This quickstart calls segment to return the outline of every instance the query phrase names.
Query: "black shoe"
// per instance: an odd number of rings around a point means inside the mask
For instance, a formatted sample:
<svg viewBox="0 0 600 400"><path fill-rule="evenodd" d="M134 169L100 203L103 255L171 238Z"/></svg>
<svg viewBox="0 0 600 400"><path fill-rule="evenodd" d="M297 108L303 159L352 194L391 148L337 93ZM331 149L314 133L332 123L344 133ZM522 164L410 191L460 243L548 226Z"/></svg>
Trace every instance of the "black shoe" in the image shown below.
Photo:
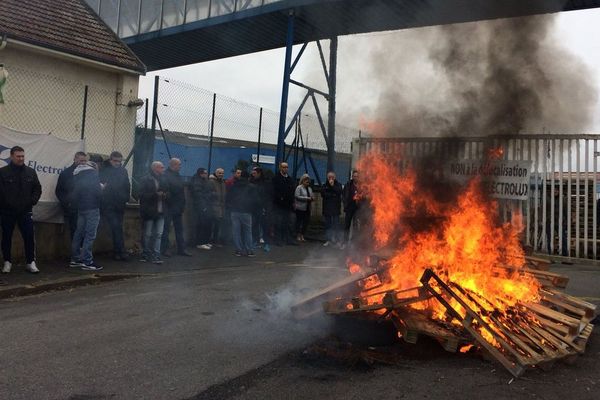
<svg viewBox="0 0 600 400"><path fill-rule="evenodd" d="M235 251L234 255L237 257L241 257L245 255L243 253L239 251Z"/></svg>
<svg viewBox="0 0 600 400"><path fill-rule="evenodd" d="M191 257L194 255L186 251L182 251L177 253L177 254L181 256Z"/></svg>
<svg viewBox="0 0 600 400"><path fill-rule="evenodd" d="M247 253L247 256L250 257L254 257L256 256L254 252L251 251Z"/></svg>
<svg viewBox="0 0 600 400"><path fill-rule="evenodd" d="M166 258L170 258L172 256L170 252L169 251L165 251L161 253L161 257L162 256Z"/></svg>
<svg viewBox="0 0 600 400"><path fill-rule="evenodd" d="M153 264L163 264L163 260L159 257L155 257L152 261Z"/></svg>

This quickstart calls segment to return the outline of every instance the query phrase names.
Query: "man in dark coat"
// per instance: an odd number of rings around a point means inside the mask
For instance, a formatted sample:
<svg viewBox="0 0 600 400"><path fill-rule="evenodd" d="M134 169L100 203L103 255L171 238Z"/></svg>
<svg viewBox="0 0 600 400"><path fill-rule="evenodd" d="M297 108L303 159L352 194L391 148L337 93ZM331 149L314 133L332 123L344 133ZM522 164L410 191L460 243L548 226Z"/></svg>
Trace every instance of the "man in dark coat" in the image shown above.
<svg viewBox="0 0 600 400"><path fill-rule="evenodd" d="M25 153L23 147L15 146L10 149L10 164L0 169L0 215L2 230L2 239L1 244L4 261L2 273L10 273L12 266L11 250L14 227L18 226L24 243L26 258L26 270L31 273L39 273L35 260L35 250L34 227L32 217L32 207L37 204L41 196L42 188L35 170L25 165Z"/></svg>
<svg viewBox="0 0 600 400"><path fill-rule="evenodd" d="M102 196L102 189L104 185L100 183L97 166L94 162L86 162L88 163L78 165L73 172L73 184L72 203L77 209L77 228L74 234L71 245L71 258L70 267L80 267L84 270L97 271L103 268L93 261L92 249L100 219L100 208Z"/></svg>
<svg viewBox="0 0 600 400"><path fill-rule="evenodd" d="M169 257L169 236L171 223L173 225L175 233L177 249L177 255L192 256L192 254L186 251L183 228L183 220L182 216L185 209L185 195L184 182L179 172L181 168L181 161L176 158L172 158L169 162L169 166L164 175L164 179L167 187L168 195L166 200L167 206L167 210L165 214L164 228L162 236L161 247L161 252L164 256Z"/></svg>
<svg viewBox="0 0 600 400"><path fill-rule="evenodd" d="M140 211L143 227L143 254L140 261L145 262L152 262L156 264L161 264L164 262L160 259L161 241L164 225L164 216L167 206L166 201L168 194L168 190L163 177L164 169L164 165L158 161L154 161L151 166L151 173L141 180L139 192Z"/></svg>
<svg viewBox="0 0 600 400"><path fill-rule="evenodd" d="M122 165L123 155L119 152L115 150L105 162L100 172L100 180L105 187L102 197L102 205L101 212L102 216L106 221L112 234L113 244L113 253L116 260L126 261L128 258L125 248L123 230L123 226L125 207L130 195L130 183L127 170Z"/></svg>
<svg viewBox="0 0 600 400"><path fill-rule="evenodd" d="M265 180L262 168L257 166L253 168L250 180L250 182L256 186L259 201L258 206L253 212L252 219L252 233L255 244L262 245L264 252L270 252L270 230L269 219L272 212L272 200L273 196L272 191L272 183Z"/></svg>
<svg viewBox="0 0 600 400"><path fill-rule="evenodd" d="M272 180L273 188L273 213L275 229L274 235L276 245L280 246L284 244L296 244L292 237L291 230L291 222L293 210L294 195L296 186L294 181L288 174L288 163L282 162L279 167L279 171Z"/></svg>
<svg viewBox="0 0 600 400"><path fill-rule="evenodd" d="M358 171L352 171L352 177L343 188L343 200L345 215L344 238L346 243L349 241L350 229L360 206L358 187L358 182L359 176Z"/></svg>
<svg viewBox="0 0 600 400"><path fill-rule="evenodd" d="M214 223L217 221L214 215L213 203L216 196L214 185L209 181L207 169L203 168L199 168L196 174L192 177L191 184L192 197L196 219L196 234L197 248L204 250L211 250L212 246L210 242Z"/></svg>
<svg viewBox="0 0 600 400"><path fill-rule="evenodd" d="M322 212L324 219L326 231L326 241L323 246L328 246L331 244L335 244L340 241L338 237L339 231L339 219L341 210L342 196L343 191L342 186L336 179L336 176L334 172L329 172L327 175L327 181L323 186L321 191L322 199Z"/></svg>
<svg viewBox="0 0 600 400"><path fill-rule="evenodd" d="M235 179L233 184L227 193L226 199L228 208L231 212L232 234L234 244L236 249L235 256L247 256L254 257L252 234L252 212L258 207L259 203L258 195L255 185L248 181L249 175L246 171L242 171L241 176Z"/></svg>
<svg viewBox="0 0 600 400"><path fill-rule="evenodd" d="M65 221L69 229L71 240L73 239L73 236L77 227L77 209L72 203L71 199L73 188L73 173L76 167L79 165L85 164L88 160L88 155L84 152L76 152L74 156L73 164L60 173L55 190L55 194L59 201L62 209Z"/></svg>

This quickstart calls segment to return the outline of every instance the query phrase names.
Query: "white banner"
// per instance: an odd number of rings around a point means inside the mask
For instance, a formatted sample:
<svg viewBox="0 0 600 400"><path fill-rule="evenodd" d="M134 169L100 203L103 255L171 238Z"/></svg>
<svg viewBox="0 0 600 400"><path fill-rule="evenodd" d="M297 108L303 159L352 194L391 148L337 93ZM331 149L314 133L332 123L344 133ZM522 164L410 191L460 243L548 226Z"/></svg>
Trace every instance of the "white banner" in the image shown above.
<svg viewBox="0 0 600 400"><path fill-rule="evenodd" d="M446 165L445 175L451 179L456 180L464 183L477 176L481 178L489 194L493 197L498 198L520 200L527 200L529 194L530 178L532 162L527 160L515 161L500 160L494 161L470 160L455 160Z"/></svg>
<svg viewBox="0 0 600 400"><path fill-rule="evenodd" d="M22 146L25 151L25 164L36 171L42 187L42 193L39 204L33 208L33 217L35 221L52 222L59 223L63 221L62 212L55 194L55 189L58 177L62 170L72 164L74 155L78 151L84 151L84 141L76 141L72 142L60 139L46 133L24 133L0 126L0 167L7 165L10 160L10 149L14 146Z"/></svg>

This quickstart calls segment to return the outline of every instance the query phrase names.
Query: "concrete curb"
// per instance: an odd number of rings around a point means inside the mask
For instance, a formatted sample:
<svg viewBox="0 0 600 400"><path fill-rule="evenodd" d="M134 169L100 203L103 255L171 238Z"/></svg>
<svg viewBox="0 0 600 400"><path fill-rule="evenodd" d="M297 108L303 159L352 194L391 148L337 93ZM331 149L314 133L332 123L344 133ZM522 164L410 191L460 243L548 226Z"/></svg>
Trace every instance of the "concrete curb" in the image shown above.
<svg viewBox="0 0 600 400"><path fill-rule="evenodd" d="M50 291L64 290L83 286L100 284L106 282L110 282L147 276L153 276L153 274L115 273L109 274L92 274L83 276L63 278L50 281L38 282L31 284L12 285L6 286L0 286L0 300L4 299L34 295Z"/></svg>

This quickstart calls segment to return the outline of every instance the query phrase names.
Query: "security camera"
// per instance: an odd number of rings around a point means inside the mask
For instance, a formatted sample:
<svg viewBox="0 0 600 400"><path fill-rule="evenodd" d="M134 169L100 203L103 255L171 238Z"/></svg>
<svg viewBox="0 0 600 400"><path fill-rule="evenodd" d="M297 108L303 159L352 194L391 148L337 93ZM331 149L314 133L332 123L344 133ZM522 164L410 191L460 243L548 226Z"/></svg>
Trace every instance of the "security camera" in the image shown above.
<svg viewBox="0 0 600 400"><path fill-rule="evenodd" d="M145 103L143 99L138 98L134 100L130 100L127 104L127 107L133 107L138 108L142 107Z"/></svg>

